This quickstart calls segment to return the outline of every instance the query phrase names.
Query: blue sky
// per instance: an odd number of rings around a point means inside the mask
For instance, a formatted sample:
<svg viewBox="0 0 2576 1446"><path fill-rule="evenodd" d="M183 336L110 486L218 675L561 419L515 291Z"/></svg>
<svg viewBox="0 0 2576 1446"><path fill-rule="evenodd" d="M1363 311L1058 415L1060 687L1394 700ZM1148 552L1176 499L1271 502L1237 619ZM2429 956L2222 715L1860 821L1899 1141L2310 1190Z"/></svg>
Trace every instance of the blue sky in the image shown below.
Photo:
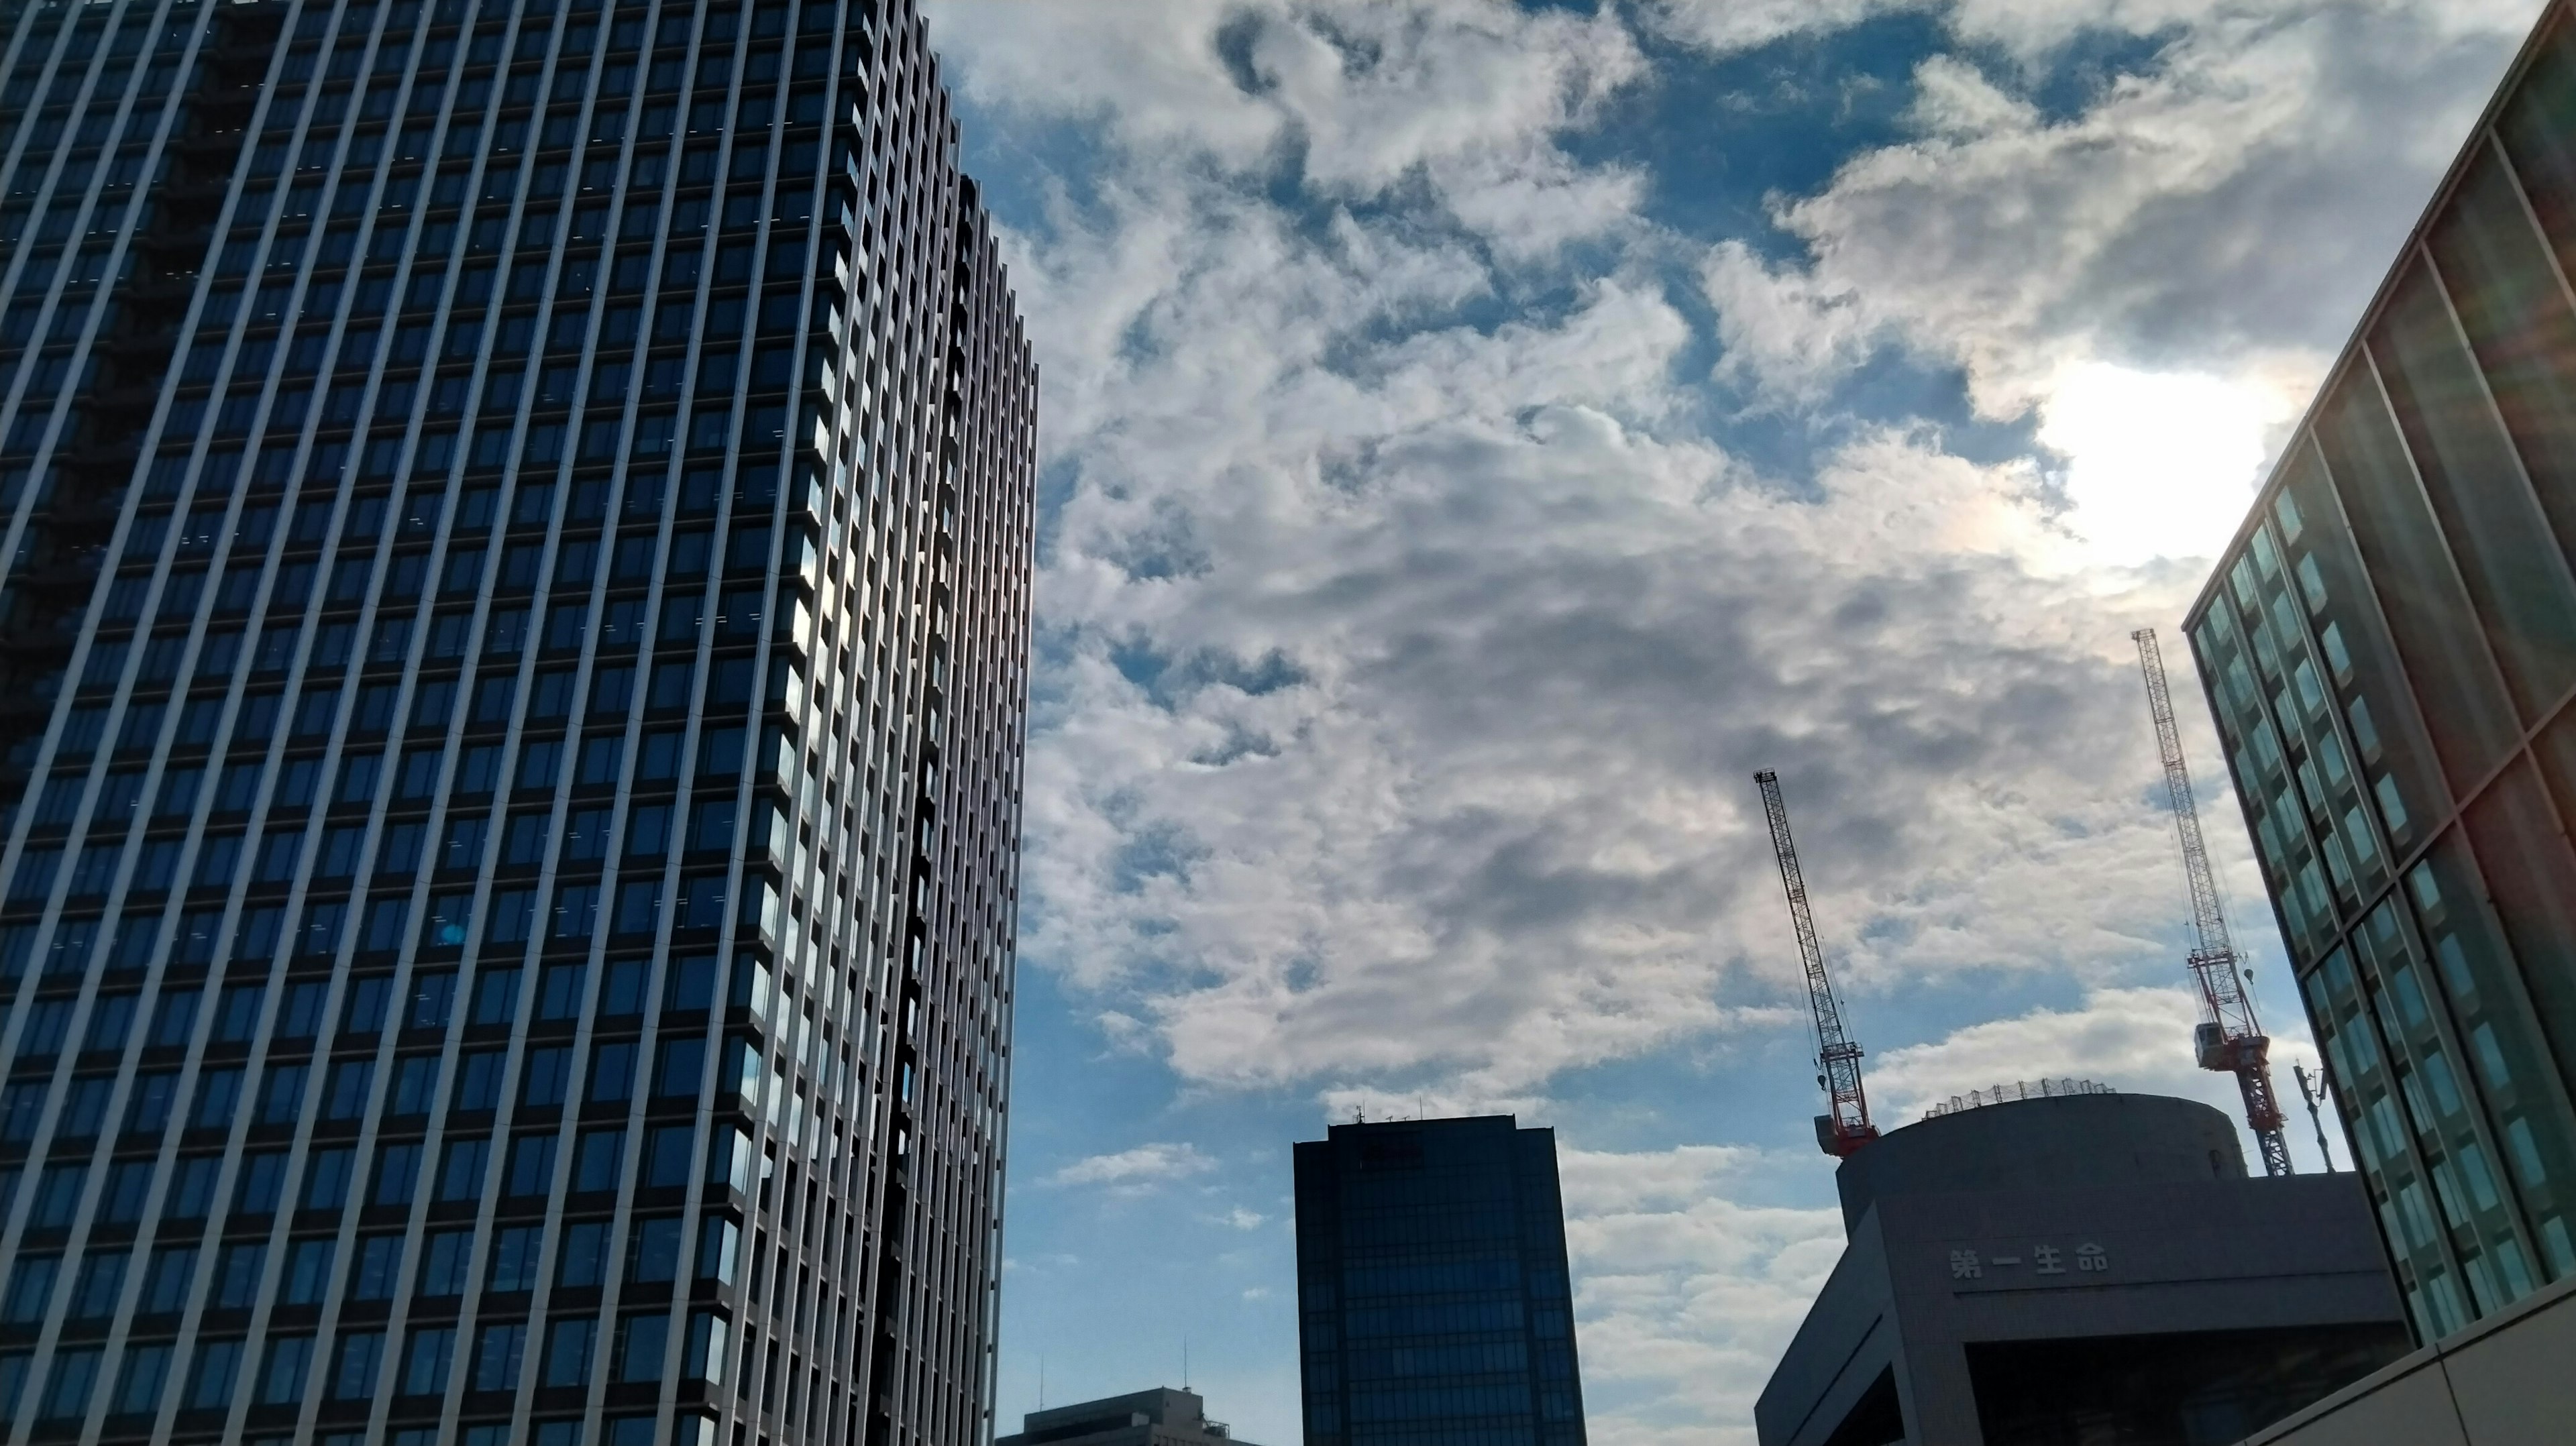
<svg viewBox="0 0 2576 1446"><path fill-rule="evenodd" d="M926 0L932 37L964 110L964 159L998 216L1042 368L1042 531L1001 1351L1001 1420L1057 1402L1191 1379L1247 1440L1298 1439L1288 1145L1348 1116L1505 1110L1559 1131L1593 1440L1751 1442L1750 1402L1839 1247L1789 933L1749 774L1780 771L1882 1124L1993 1082L2061 1075L2230 1103L2231 1082L2189 1069L2183 897L2128 630L2173 625L2528 24L2537 0L1635 0L1520 6L1458 0L1216 4ZM2204 796L2282 1064L2310 1057L2205 720L2187 690Z"/></svg>

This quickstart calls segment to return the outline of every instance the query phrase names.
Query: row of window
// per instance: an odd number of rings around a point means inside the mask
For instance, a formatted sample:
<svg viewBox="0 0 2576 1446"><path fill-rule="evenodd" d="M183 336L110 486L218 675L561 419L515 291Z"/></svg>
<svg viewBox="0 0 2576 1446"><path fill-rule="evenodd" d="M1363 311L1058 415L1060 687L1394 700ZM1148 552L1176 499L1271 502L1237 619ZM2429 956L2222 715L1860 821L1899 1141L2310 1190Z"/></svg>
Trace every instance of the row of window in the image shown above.
<svg viewBox="0 0 2576 1446"><path fill-rule="evenodd" d="M589 1009L595 1023L642 1018L652 963L642 959L614 959L602 965L594 1000L587 962L550 963L538 971L531 1018L538 1025L573 1024ZM485 963L476 972L463 1022L477 1029L517 1026L525 1005L525 972L517 966ZM81 1054L123 1053L145 1020L138 992L107 990L94 999L77 1049ZM408 1032L444 1030L454 1019L461 992L456 970L423 969L410 976L399 1027ZM139 1040L148 1049L183 1048L194 1039L205 991L194 983L164 983ZM221 989L208 1040L216 1045L248 1043L257 1035L271 988L261 981L228 984ZM661 1003L666 1014L708 1011L715 1003L719 969L712 955L686 954L670 960ZM72 1042L68 1031L75 1000L47 995L26 1002L18 1042L19 1061L56 1055ZM349 978L338 1027L343 1036L374 1036L384 1029L392 1001L392 976L368 973ZM273 1035L281 1041L317 1038L331 985L327 980L292 980L280 989ZM750 1008L761 971L748 959L734 972L729 1004ZM16 979L33 926L11 926L3 937L18 959L6 976ZM194 919L208 929L217 916L211 911Z"/></svg>
<svg viewBox="0 0 2576 1446"><path fill-rule="evenodd" d="M423 1236L408 1295L423 1301L456 1300L471 1292L527 1295L545 1279L545 1250L552 1244L552 1281L557 1291L599 1290L621 1277L609 1255L614 1221L570 1218L557 1227L506 1224L496 1229L478 1276L472 1229L437 1229ZM358 1234L344 1268L337 1236L297 1237L285 1243L272 1287L269 1274L270 1245L265 1241L224 1244L214 1249L203 1302L207 1311L250 1311L268 1299L286 1307L319 1307L337 1284L344 1302L367 1304L403 1298L410 1238L403 1233ZM66 1322L112 1320L122 1308L136 1253L121 1248L89 1251L70 1272L60 1256L33 1254L20 1257L0 1298L0 1325L25 1327L41 1324L54 1308L56 1289L69 1283L60 1305ZM693 1278L731 1286L740 1270L741 1225L725 1214L701 1216L694 1252L684 1251L684 1217L674 1214L637 1216L624 1236L622 1278L626 1286L672 1285L681 1279L684 1252ZM203 1247L193 1244L159 1246L145 1258L131 1310L137 1318L181 1316L194 1301Z"/></svg>
<svg viewBox="0 0 2576 1446"><path fill-rule="evenodd" d="M494 1178L495 1142L483 1136L448 1136L439 1147L416 1138L380 1140L369 1153L363 1179L353 1146L318 1144L307 1152L301 1178L289 1190L287 1150L244 1151L227 1201L215 1198L226 1160L215 1155L176 1156L160 1215L174 1221L206 1220L223 1208L236 1226L290 1209L310 1214L337 1212L350 1205L400 1211L424 1199L434 1204L469 1205L492 1198L507 1208L516 1202L542 1210L558 1191L585 1198L612 1195L630 1181L626 1130L617 1127L581 1131L565 1171L555 1133L516 1134L507 1141L498 1176ZM65 1232L82 1222L79 1209L91 1170L85 1163L44 1166L29 1188L25 1229L35 1235ZM695 1126L675 1123L647 1128L631 1183L640 1190L671 1191L688 1187ZM157 1161L118 1161L105 1167L89 1224L112 1228L140 1222L155 1181ZM0 1312L0 1324L36 1318Z"/></svg>
<svg viewBox="0 0 2576 1446"><path fill-rule="evenodd" d="M57 1350L33 1413L39 1423L80 1421L102 1406L108 1418L154 1415L169 1397L181 1413L218 1413L232 1408L238 1395L254 1406L294 1407L316 1392L326 1404L371 1402L380 1392L408 1398L442 1398L453 1384L467 1392L499 1394L519 1390L524 1366L541 1390L588 1386L606 1335L598 1316L576 1316L481 1326L466 1352L453 1326L411 1326L397 1354L387 1329L343 1329L324 1347L310 1334L271 1335L258 1343L235 1338L201 1341L186 1351L187 1371L180 1373L181 1344L141 1342L126 1347L111 1387L104 1388L105 1352L101 1347L67 1346ZM664 1311L620 1315L615 1319L604 1379L612 1384L652 1384L664 1381L674 1318ZM718 1384L724 1381L731 1323L715 1311L691 1311L680 1339L679 1380ZM0 1420L15 1412L30 1360L25 1354L0 1354ZM652 1440L648 1416L642 1440Z"/></svg>

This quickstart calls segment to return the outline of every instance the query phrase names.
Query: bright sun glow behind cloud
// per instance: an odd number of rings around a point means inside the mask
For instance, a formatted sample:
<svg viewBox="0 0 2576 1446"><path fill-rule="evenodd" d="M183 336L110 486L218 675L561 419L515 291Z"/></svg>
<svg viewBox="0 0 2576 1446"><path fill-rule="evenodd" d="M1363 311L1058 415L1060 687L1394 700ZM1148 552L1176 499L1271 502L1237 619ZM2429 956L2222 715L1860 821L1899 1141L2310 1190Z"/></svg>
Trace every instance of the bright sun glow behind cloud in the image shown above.
<svg viewBox="0 0 2576 1446"><path fill-rule="evenodd" d="M2159 557L2198 557L2216 554L2242 518L2264 460L2266 431L2278 415L2279 399L2265 388L2204 374L2151 373L2095 361L2067 369L2043 406L2040 442L2067 459L2068 525L2084 540L2096 561L2116 565L2137 564Z"/></svg>

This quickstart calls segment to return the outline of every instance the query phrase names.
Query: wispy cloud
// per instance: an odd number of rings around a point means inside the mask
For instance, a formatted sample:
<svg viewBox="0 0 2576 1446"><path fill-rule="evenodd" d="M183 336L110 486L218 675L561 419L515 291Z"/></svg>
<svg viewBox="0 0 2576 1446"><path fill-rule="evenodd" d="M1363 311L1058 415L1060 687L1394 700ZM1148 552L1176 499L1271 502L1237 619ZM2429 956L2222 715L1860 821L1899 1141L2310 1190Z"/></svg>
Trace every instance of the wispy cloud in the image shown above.
<svg viewBox="0 0 2576 1446"><path fill-rule="evenodd" d="M1063 1166L1047 1177L1050 1184L1061 1186L1107 1186L1120 1191L1142 1191L1184 1180L1216 1168L1216 1161L1188 1143L1152 1143L1113 1153L1091 1156Z"/></svg>

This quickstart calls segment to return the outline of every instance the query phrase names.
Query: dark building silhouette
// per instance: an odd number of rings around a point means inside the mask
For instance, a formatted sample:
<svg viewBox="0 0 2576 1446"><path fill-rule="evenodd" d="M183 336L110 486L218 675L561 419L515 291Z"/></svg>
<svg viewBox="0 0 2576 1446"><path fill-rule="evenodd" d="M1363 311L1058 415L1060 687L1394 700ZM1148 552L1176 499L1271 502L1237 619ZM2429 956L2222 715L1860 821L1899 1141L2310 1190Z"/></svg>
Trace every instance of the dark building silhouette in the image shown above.
<svg viewBox="0 0 2576 1446"><path fill-rule="evenodd" d="M1034 371L919 20L908 0L96 0L27 0L0 11L0 1009L0 1426L11 1440L381 1443L962 1443L988 1434L1028 619Z"/></svg>
<svg viewBox="0 0 2576 1446"><path fill-rule="evenodd" d="M1156 1389L1027 1413L1020 1433L998 1437L993 1446L1252 1446L1234 1437L1226 1423L1206 1419L1203 1399L1189 1390Z"/></svg>
<svg viewBox="0 0 2576 1446"><path fill-rule="evenodd" d="M1334 1126L1324 1141L1297 1143L1294 1156L1306 1446L1580 1446L1585 1436L1553 1133L1496 1116Z"/></svg>
<svg viewBox="0 0 2576 1446"><path fill-rule="evenodd" d="M2101 1440L2137 1446L2224 1446L2399 1358L2409 1347L2401 1307L2378 1250L2364 1192L2351 1174L2249 1179L2232 1120L2204 1104L2152 1096L2038 1094L1954 1111L1890 1132L1843 1161L1836 1172L1849 1245L1756 1403L1761 1446L2055 1446Z"/></svg>
<svg viewBox="0 0 2576 1446"><path fill-rule="evenodd" d="M2576 1291L2576 713L2576 167L2576 10L2553 0L2451 168L2187 619L2186 628L2347 1139L2423 1346L2473 1333L2486 1356L2576 1354L2576 1311L2541 1308ZM2476 1388L2473 1371L2453 1381L2466 1401L2576 1413L2560 1372L2506 1396ZM2453 1401L2438 1349L2408 1379ZM2446 1403L2450 1424L2409 1439L2479 1439Z"/></svg>

